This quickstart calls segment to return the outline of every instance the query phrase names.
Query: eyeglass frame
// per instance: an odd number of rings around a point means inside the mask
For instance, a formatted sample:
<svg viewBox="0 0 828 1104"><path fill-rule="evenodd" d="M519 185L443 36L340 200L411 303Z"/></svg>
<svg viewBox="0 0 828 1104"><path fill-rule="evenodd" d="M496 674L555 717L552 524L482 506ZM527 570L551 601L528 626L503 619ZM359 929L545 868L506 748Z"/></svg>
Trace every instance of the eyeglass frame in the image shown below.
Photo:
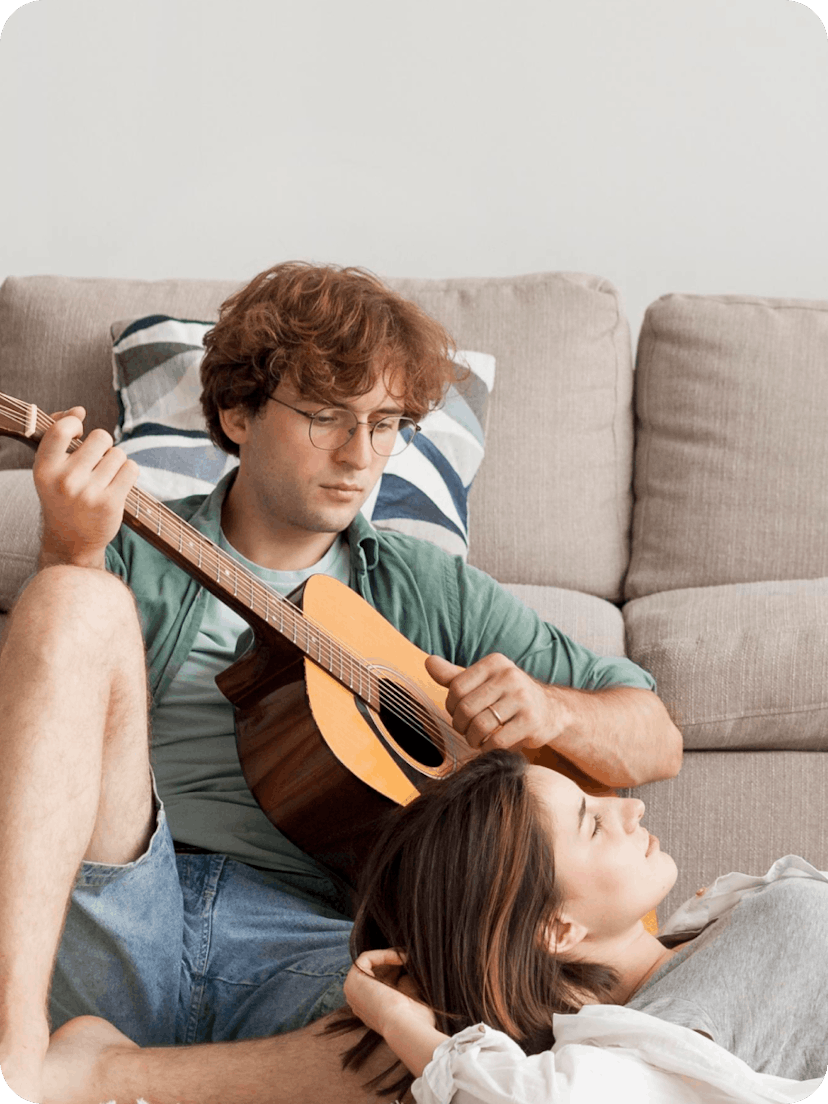
<svg viewBox="0 0 828 1104"><path fill-rule="evenodd" d="M373 440L373 435L375 428L395 415L387 415L373 423L359 420L354 412L345 407L327 406L313 413L308 412L295 407L272 395L268 395L268 399L301 415L309 420L308 433L311 445L321 451L335 451L344 447L351 441L358 427L363 425L369 428L369 440L372 448L376 455L386 458L402 455L423 427L406 416L400 416L400 420L408 422L413 430L411 437L397 453L382 454L376 447ZM314 441L312 435L314 420L326 410L341 410L350 413L354 419L354 426L349 435L343 443L332 448L325 448Z"/></svg>

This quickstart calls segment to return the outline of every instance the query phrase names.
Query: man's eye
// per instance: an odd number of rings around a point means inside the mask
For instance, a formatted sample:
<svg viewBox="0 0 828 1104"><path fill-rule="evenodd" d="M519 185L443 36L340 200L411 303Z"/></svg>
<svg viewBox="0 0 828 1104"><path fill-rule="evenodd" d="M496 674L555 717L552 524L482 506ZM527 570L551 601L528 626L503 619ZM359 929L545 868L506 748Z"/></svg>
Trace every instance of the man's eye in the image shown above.
<svg viewBox="0 0 828 1104"><path fill-rule="evenodd" d="M595 814L594 820L595 824L593 834L593 836L597 835L601 829L602 820L602 816L599 814Z"/></svg>
<svg viewBox="0 0 828 1104"><path fill-rule="evenodd" d="M395 418L387 418L375 423L373 427L373 432L383 434L396 433L399 427L399 419Z"/></svg>

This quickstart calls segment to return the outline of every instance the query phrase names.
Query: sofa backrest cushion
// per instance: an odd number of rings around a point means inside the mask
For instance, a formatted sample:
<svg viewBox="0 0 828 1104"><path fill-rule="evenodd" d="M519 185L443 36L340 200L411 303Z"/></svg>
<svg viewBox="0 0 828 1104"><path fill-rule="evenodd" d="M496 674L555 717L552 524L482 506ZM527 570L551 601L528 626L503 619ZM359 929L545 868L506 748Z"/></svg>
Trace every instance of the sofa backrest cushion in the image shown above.
<svg viewBox="0 0 828 1104"><path fill-rule="evenodd" d="M655 676L661 697L682 733L686 750L787 749L801 751L828 750L828 578L739 584L667 591L633 600L623 607L629 656Z"/></svg>
<svg viewBox="0 0 828 1104"><path fill-rule="evenodd" d="M437 280L394 279L387 282L445 324L460 348L481 350L496 357L497 379L490 405L486 458L470 497L470 561L505 582L568 587L617 601L628 562L632 463L632 373L629 332L615 289L599 276L554 273L512 277ZM118 410L110 384L109 326L118 320L156 313L199 319L215 318L220 304L239 284L227 281L154 281L28 277L7 279L0 293L0 390L53 412L80 403L88 407L87 425L114 428ZM0 441L0 468L30 466L32 453L12 442Z"/></svg>
<svg viewBox="0 0 828 1104"><path fill-rule="evenodd" d="M828 405L828 303L730 296L668 295L647 309L639 345L635 380L637 420L634 520L631 563L626 585L628 599L677 588L828 576L828 438L824 418Z"/></svg>

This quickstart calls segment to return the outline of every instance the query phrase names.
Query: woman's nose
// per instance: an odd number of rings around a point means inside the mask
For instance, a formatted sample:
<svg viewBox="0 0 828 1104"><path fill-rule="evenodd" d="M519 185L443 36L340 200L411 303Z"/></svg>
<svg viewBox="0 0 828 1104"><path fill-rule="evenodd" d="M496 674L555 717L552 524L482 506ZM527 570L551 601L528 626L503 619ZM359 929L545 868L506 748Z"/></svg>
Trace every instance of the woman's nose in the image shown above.
<svg viewBox="0 0 828 1104"><path fill-rule="evenodd" d="M645 813L646 809L644 802L637 798L626 799L625 821L628 832L636 830Z"/></svg>

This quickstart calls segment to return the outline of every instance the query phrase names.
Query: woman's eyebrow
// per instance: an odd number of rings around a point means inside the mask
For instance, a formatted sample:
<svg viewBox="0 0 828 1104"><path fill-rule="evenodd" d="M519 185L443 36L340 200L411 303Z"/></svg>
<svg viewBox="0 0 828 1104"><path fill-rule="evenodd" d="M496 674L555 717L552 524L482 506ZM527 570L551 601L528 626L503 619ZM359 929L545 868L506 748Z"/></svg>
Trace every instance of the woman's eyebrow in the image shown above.
<svg viewBox="0 0 828 1104"><path fill-rule="evenodd" d="M578 830L580 831L582 826L586 811L586 801L585 796L582 800L579 810L578 817Z"/></svg>

